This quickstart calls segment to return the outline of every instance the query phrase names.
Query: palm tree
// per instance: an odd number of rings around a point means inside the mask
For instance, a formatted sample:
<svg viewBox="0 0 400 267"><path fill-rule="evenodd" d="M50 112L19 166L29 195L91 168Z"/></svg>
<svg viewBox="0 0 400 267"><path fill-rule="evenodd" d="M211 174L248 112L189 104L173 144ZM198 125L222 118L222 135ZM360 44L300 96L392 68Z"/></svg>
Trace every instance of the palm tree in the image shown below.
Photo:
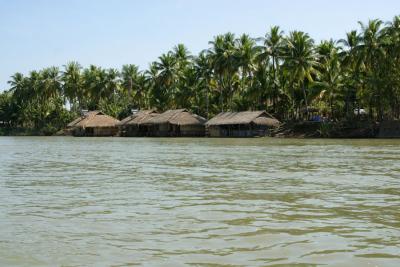
<svg viewBox="0 0 400 267"><path fill-rule="evenodd" d="M207 119L209 115L209 103L210 85L213 73L212 70L211 62L210 58L207 53L207 51L202 51L199 55L195 60L195 66L194 66L196 74L197 82L198 89L203 91L204 96L205 100L205 113Z"/></svg>
<svg viewBox="0 0 400 267"><path fill-rule="evenodd" d="M174 89L175 89L172 99L173 99L173 105L176 107L184 107L189 108L190 102L189 96L191 95L191 91L194 91L194 75L193 58L187 48L183 44L179 44L174 47L171 53L174 58L176 62L175 70L176 72L176 77Z"/></svg>
<svg viewBox="0 0 400 267"><path fill-rule="evenodd" d="M219 35L215 37L213 41L209 42L212 47L208 50L212 64L214 73L220 89L220 107L222 112L224 109L224 94L227 95L227 99L231 99L234 86L234 77L237 71L237 64L235 54L235 39L234 34L230 33L226 33L225 35Z"/></svg>
<svg viewBox="0 0 400 267"><path fill-rule="evenodd" d="M158 80L158 72L159 74L158 68L156 62L154 62L149 65L148 71L147 69L144 74L145 78L146 85L148 86L149 101L149 105L159 108L161 103L160 99L161 97L161 92Z"/></svg>
<svg viewBox="0 0 400 267"><path fill-rule="evenodd" d="M61 74L61 79L63 83L62 87L64 96L68 99L70 105L72 105L72 109L76 111L81 108L82 90L82 84L81 69L82 69L81 65L77 62L72 61L63 66L64 68Z"/></svg>
<svg viewBox="0 0 400 267"><path fill-rule="evenodd" d="M350 99L356 100L357 91L359 91L361 82L360 79L360 66L361 66L359 45L361 44L361 38L357 31L354 30L346 33L346 39L341 39L337 42L342 45L341 50L342 50L339 54L341 62L340 64L344 77L344 81L346 85L346 112L347 116L354 114L350 109ZM358 103L358 110L361 110Z"/></svg>
<svg viewBox="0 0 400 267"><path fill-rule="evenodd" d="M387 23L387 26L384 30L386 35L388 39L385 45L386 51L387 53L385 62L385 66L387 87L387 93L385 96L388 100L390 106L391 112L391 118L399 118L400 114L400 98L399 100L400 92L400 82L398 78L399 76L400 56L400 16L395 16L391 22Z"/></svg>
<svg viewBox="0 0 400 267"><path fill-rule="evenodd" d="M133 99L134 99L136 103L138 103L139 108L146 107L144 108L149 107L148 98L148 85L146 75L145 75L141 73L137 76L135 83L135 88L134 95Z"/></svg>
<svg viewBox="0 0 400 267"><path fill-rule="evenodd" d="M102 98L107 96L106 90L107 82L107 73L104 69L90 64L89 68L84 69L82 74L83 86L83 91L84 99L86 100L84 105L89 109L98 109L99 103Z"/></svg>
<svg viewBox="0 0 400 267"><path fill-rule="evenodd" d="M294 113L294 90L293 85L298 83L303 92L304 101L306 110L306 115L308 115L308 105L306 88L306 81L313 82L313 75L316 75L317 73L316 67L319 65L317 59L317 55L314 46L314 41L310 38L308 34L299 31L295 31L290 33L289 37L285 39L284 64L288 71L289 71L292 78L292 108Z"/></svg>
<svg viewBox="0 0 400 267"><path fill-rule="evenodd" d="M278 94L279 82L278 76L279 70L279 63L283 55L283 31L281 31L279 26L273 26L270 30L265 36L266 37L259 40L263 41L263 46L260 47L261 52L259 55L259 60L264 61L268 61L269 57L272 60L271 64L273 80L273 91L272 98L274 110L276 110L277 98Z"/></svg>
<svg viewBox="0 0 400 267"><path fill-rule="evenodd" d="M244 91L252 86L252 79L251 75L255 68L255 61L257 54L257 48L255 45L256 43L254 39L250 38L250 36L246 34L242 34L236 41L237 45L235 57L237 58L235 63L240 70L241 82L240 87L242 94Z"/></svg>
<svg viewBox="0 0 400 267"><path fill-rule="evenodd" d="M172 54L176 61L178 65L178 68L182 68L183 69L185 68L187 64L189 64L192 57L190 54L189 50L183 44L179 44L173 48Z"/></svg>
<svg viewBox="0 0 400 267"><path fill-rule="evenodd" d="M362 42L359 46L360 56L362 64L363 64L366 77L369 81L366 85L368 90L362 92L372 110L372 106L376 104L378 120L382 120L383 118L382 101L384 100L382 96L382 81L379 76L382 66L379 64L384 60L386 52L383 45L385 41L386 36L382 30L383 21L379 20L371 20L366 24L359 22L362 32Z"/></svg>
<svg viewBox="0 0 400 267"><path fill-rule="evenodd" d="M122 87L127 93L129 98L131 99L132 97L134 88L137 88L137 84L136 84L138 77L140 73L138 67L132 64L122 65L121 77L122 79Z"/></svg>
<svg viewBox="0 0 400 267"><path fill-rule="evenodd" d="M105 87L102 91L102 98L111 98L115 97L115 96L119 90L120 84L120 74L118 70L113 68L111 68L105 71Z"/></svg>
<svg viewBox="0 0 400 267"><path fill-rule="evenodd" d="M157 81L157 85L159 85L162 93L162 102L167 105L167 108L171 108L174 107L174 103L172 102L176 89L178 77L177 66L177 61L175 57L170 53L162 54L159 58L159 62L156 62L155 66L158 71Z"/></svg>
<svg viewBox="0 0 400 267"><path fill-rule="evenodd" d="M318 52L320 56L320 65L318 66L319 74L320 72L319 80L314 82L312 86L313 88L317 88L319 92L319 98L321 99L325 98L327 100L330 110L331 118L335 118L334 103L339 104L339 97L342 93L344 86L340 60L339 49L333 40L328 41L323 41L317 48Z"/></svg>
<svg viewBox="0 0 400 267"><path fill-rule="evenodd" d="M42 97L45 99L55 98L61 95L62 94L61 89L61 82L59 69L56 67L52 67L42 70L41 75L43 86L42 91Z"/></svg>
<svg viewBox="0 0 400 267"><path fill-rule="evenodd" d="M8 81L8 84L10 84L10 92L17 98L15 99L21 100L18 102L22 102L26 99L30 98L33 95L28 94L27 87L27 80L22 73L18 72L11 76L11 80Z"/></svg>

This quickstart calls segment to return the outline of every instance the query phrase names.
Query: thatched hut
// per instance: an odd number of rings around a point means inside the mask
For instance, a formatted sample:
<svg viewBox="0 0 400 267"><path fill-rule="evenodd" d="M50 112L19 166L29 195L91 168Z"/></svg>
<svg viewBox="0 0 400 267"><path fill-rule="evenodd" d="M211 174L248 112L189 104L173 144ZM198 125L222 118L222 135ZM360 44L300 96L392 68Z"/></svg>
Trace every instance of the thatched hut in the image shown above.
<svg viewBox="0 0 400 267"><path fill-rule="evenodd" d="M266 136L270 133L270 129L279 126L280 122L271 115L264 111L245 111L243 112L223 112L209 120L206 124L207 131L207 135L211 137L245 137Z"/></svg>
<svg viewBox="0 0 400 267"><path fill-rule="evenodd" d="M205 125L206 119L200 116L191 113L185 109L178 109L176 110L169 110L152 118L146 122L140 124L148 127L148 136L167 137L188 137L205 136Z"/></svg>
<svg viewBox="0 0 400 267"><path fill-rule="evenodd" d="M119 130L117 125L120 121L99 111L91 111L85 113L80 117L76 119L67 125L67 129L75 136L115 136Z"/></svg>
<svg viewBox="0 0 400 267"><path fill-rule="evenodd" d="M147 136L148 134L148 127L144 124L148 121L159 114L154 110L143 110L141 111L135 112L135 113L124 119L119 123L118 122L119 132L120 136L129 137L140 137Z"/></svg>

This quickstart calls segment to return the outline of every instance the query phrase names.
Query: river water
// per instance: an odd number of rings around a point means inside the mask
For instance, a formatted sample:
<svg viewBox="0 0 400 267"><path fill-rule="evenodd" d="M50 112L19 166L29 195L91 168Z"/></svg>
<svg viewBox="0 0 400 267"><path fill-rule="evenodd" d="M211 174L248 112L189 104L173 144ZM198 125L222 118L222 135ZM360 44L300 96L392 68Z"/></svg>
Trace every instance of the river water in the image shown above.
<svg viewBox="0 0 400 267"><path fill-rule="evenodd" d="M400 266L400 140L305 140L262 138L251 139L129 138L18 137L0 137L0 266L272 266Z"/></svg>

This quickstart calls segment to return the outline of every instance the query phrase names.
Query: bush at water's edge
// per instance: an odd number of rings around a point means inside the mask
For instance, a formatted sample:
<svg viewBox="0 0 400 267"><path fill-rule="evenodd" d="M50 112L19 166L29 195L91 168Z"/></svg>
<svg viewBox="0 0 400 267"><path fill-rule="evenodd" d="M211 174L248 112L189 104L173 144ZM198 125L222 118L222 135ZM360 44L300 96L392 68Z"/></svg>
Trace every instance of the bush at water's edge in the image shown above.
<svg viewBox="0 0 400 267"><path fill-rule="evenodd" d="M374 138L378 136L379 128L379 124L375 122L367 121L351 121L329 122L317 122L306 121L302 122L288 122L283 124L280 128L273 136L279 137L302 138Z"/></svg>
<svg viewBox="0 0 400 267"><path fill-rule="evenodd" d="M52 127L45 127L41 129L35 129L25 128L17 127L19 128L7 127L2 127L4 128L0 128L0 136L51 136L56 134L57 130L56 128Z"/></svg>

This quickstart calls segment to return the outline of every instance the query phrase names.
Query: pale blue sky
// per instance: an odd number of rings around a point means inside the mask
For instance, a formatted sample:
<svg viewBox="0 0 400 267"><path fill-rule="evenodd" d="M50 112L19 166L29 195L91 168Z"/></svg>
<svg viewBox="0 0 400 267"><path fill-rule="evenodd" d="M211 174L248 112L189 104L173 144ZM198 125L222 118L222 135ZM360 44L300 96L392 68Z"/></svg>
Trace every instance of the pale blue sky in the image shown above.
<svg viewBox="0 0 400 267"><path fill-rule="evenodd" d="M391 20L393 16L400 13L400 0L301 0L197 0L68 0L0 0L0 90L6 89L9 76L16 72L27 73L32 70L54 65L61 66L72 59L79 62L84 66L95 64L104 67L113 67L120 68L122 64L133 63L145 68L161 54L179 43L184 43L194 54L206 48L213 36L230 31L236 34L247 33L254 37L261 37L273 25L278 25L287 32L291 30L304 30L317 40L333 38L340 39L349 31L358 27L357 21L366 21L370 18L379 18L385 21Z"/></svg>

